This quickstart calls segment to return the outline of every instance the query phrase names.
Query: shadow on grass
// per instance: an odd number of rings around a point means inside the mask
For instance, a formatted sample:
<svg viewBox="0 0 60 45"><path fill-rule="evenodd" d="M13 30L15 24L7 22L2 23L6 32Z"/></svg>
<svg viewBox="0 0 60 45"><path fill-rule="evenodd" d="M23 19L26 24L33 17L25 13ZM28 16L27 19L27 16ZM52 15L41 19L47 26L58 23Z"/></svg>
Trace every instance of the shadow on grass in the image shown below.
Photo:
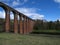
<svg viewBox="0 0 60 45"><path fill-rule="evenodd" d="M40 37L38 36L46 37L51 37L56 38L60 38L60 33L57 33L53 32L55 33L49 32L33 32L29 35L36 36Z"/></svg>
<svg viewBox="0 0 60 45"><path fill-rule="evenodd" d="M60 35L60 33L53 32L55 33L51 32L33 32L30 34L45 34L56 35Z"/></svg>

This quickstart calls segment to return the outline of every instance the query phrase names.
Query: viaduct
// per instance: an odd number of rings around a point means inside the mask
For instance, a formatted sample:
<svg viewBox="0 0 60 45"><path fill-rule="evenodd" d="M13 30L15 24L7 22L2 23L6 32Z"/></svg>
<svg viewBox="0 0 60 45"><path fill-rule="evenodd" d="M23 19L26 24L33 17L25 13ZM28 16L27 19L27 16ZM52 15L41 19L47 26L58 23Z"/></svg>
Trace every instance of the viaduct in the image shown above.
<svg viewBox="0 0 60 45"><path fill-rule="evenodd" d="M18 33L18 21L19 23L19 33L22 34L29 34L31 31L32 33L34 22L35 21L25 15L12 8L5 4L1 2L0 3L0 7L2 7L4 9L5 13L5 32L10 32L10 26L11 28L10 23L10 12L12 11L14 15L14 33ZM19 16L19 21L18 18L18 14Z"/></svg>

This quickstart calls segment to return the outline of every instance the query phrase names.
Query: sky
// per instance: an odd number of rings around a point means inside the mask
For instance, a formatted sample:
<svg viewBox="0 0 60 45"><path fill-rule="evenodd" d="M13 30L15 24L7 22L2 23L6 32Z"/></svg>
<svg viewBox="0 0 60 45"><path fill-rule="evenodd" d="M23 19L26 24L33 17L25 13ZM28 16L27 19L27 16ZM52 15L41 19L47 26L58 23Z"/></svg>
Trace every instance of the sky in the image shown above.
<svg viewBox="0 0 60 45"><path fill-rule="evenodd" d="M20 12L33 19L43 19L49 21L54 21L58 19L60 20L60 0L0 0L0 2L2 2L17 10ZM1 7L0 9L0 18L5 18L5 13L3 9ZM13 14L11 14L11 18L13 18ZM2 15L2 13L3 13L3 14Z"/></svg>

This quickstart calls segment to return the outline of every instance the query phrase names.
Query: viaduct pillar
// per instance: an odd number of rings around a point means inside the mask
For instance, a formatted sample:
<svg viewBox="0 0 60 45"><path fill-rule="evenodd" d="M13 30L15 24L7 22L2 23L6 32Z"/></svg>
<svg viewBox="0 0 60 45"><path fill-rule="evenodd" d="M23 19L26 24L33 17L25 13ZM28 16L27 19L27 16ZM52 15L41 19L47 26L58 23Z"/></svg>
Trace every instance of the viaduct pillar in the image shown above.
<svg viewBox="0 0 60 45"><path fill-rule="evenodd" d="M27 32L26 27L26 17L24 15L24 22L23 20L24 26L24 34L26 34L26 30Z"/></svg>
<svg viewBox="0 0 60 45"><path fill-rule="evenodd" d="M6 13L5 18L5 32L9 32L10 28L10 10L5 10L5 15Z"/></svg>
<svg viewBox="0 0 60 45"><path fill-rule="evenodd" d="M22 26L23 22L22 19L22 15L18 16L20 17L19 23L20 27L19 31L20 29L20 34L23 34L23 24Z"/></svg>
<svg viewBox="0 0 60 45"><path fill-rule="evenodd" d="M15 12L14 15L14 33L18 33L18 16Z"/></svg>

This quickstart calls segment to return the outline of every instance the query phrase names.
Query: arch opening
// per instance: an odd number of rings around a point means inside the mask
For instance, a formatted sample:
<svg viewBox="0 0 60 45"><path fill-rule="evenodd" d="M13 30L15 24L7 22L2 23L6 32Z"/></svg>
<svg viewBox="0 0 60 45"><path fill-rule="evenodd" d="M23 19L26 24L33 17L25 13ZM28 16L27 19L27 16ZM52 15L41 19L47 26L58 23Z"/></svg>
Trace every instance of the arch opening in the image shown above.
<svg viewBox="0 0 60 45"><path fill-rule="evenodd" d="M24 32L24 17L22 17L22 23L23 27L22 25L23 29L22 27L23 32L22 30L23 34Z"/></svg>
<svg viewBox="0 0 60 45"><path fill-rule="evenodd" d="M20 32L20 19L19 18L20 18L18 14L18 32L19 34Z"/></svg>
<svg viewBox="0 0 60 45"><path fill-rule="evenodd" d="M13 34L14 30L14 14L11 10L10 15L10 32L12 32Z"/></svg>
<svg viewBox="0 0 60 45"><path fill-rule="evenodd" d="M4 32L5 30L5 9L2 7L0 7L0 32Z"/></svg>

